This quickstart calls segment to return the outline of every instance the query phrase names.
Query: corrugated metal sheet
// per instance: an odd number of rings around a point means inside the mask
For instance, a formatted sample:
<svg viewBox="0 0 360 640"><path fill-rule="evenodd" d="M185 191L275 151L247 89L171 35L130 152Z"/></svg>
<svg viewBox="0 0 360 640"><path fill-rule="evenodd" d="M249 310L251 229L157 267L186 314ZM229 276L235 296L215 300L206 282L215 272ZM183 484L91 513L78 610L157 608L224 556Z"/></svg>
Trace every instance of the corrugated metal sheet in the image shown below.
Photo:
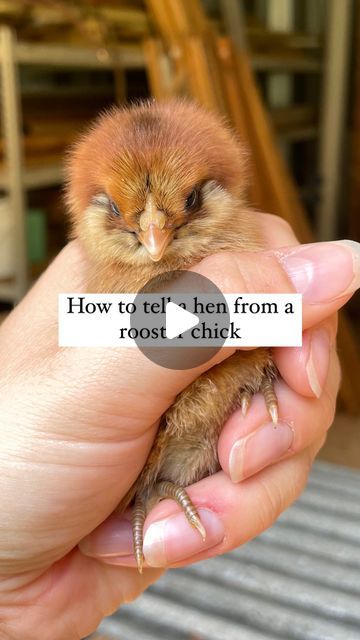
<svg viewBox="0 0 360 640"><path fill-rule="evenodd" d="M317 462L313 469L307 489L295 505L285 512L272 528L248 544L222 557L209 560L181 570L170 571L135 602L104 621L99 630L111 639L122 640L285 640L360 640L360 473L333 465Z"/></svg>

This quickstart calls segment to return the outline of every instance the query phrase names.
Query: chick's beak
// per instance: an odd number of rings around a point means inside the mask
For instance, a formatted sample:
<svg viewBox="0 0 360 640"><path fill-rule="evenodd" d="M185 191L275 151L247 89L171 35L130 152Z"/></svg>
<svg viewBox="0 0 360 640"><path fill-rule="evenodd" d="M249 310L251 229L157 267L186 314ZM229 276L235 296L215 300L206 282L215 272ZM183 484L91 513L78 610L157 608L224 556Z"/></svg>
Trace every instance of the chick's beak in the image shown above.
<svg viewBox="0 0 360 640"><path fill-rule="evenodd" d="M140 230L138 233L138 238L148 252L151 259L155 262L159 262L162 258L166 249L172 240L173 232L170 228L165 228L166 218L165 214L157 209L154 203L151 195L149 195L147 199L144 211L141 215L139 221Z"/></svg>
<svg viewBox="0 0 360 640"><path fill-rule="evenodd" d="M172 238L172 231L168 229L161 229L152 222L147 229L147 230L138 234L139 239L148 252L150 257L155 263L162 259L164 253Z"/></svg>

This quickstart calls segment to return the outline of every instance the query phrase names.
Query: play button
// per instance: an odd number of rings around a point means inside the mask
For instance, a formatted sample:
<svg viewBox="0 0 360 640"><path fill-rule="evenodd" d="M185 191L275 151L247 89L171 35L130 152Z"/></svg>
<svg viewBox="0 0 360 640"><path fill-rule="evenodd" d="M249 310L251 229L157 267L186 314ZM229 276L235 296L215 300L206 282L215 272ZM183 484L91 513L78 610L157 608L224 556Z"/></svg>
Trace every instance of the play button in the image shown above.
<svg viewBox="0 0 360 640"><path fill-rule="evenodd" d="M149 360L163 367L177 370L194 368L210 360L224 344L228 333L230 321L228 306L225 298L213 282L200 274L181 270L163 273L147 282L144 288L135 296L134 303L136 310L130 317L130 323L135 335L134 339L138 347Z"/></svg>
<svg viewBox="0 0 360 640"><path fill-rule="evenodd" d="M175 338L199 324L199 317L176 304L172 302L168 302L166 305L166 338L171 340Z"/></svg>

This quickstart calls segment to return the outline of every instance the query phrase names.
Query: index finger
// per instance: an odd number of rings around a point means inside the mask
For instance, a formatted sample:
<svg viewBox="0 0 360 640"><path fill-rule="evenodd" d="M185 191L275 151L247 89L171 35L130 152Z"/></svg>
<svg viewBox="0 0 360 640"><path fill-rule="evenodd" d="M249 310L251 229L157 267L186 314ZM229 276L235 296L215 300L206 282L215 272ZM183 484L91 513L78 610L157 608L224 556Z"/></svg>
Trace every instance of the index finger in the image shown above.
<svg viewBox="0 0 360 640"><path fill-rule="evenodd" d="M192 269L210 279L224 293L301 293L303 298L303 329L306 329L322 321L340 309L360 286L360 244L352 241L327 242L283 247L260 252L223 253L207 257Z"/></svg>

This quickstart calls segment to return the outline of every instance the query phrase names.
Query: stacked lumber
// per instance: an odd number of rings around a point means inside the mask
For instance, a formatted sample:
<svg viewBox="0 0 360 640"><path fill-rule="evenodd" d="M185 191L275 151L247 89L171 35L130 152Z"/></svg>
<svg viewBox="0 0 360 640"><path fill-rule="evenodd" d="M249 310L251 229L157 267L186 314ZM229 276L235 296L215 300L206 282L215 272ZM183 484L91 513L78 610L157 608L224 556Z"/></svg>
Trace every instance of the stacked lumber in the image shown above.
<svg viewBox="0 0 360 640"><path fill-rule="evenodd" d="M230 38L219 36L206 18L199 0L146 0L158 38L148 40L144 48L149 72L149 81L153 95L161 100L172 95L188 95L207 107L218 111L228 117L251 152L253 160L253 177L249 193L249 199L252 205L261 210L277 214L290 223L300 241L311 242L314 238L305 210L301 202L293 179L278 149L275 132L260 95L247 52L236 48ZM342 314L340 321L339 348L343 370L343 380L341 398L348 412L360 412L360 398L358 392L358 381L360 377L360 355L359 348L345 314Z"/></svg>
<svg viewBox="0 0 360 640"><path fill-rule="evenodd" d="M67 42L72 44L101 46L113 44L121 40L138 40L146 36L149 32L147 15L142 2L127 0L76 0L72 2L67 0L5 0L0 0L0 21L14 25L21 39L28 40L59 42Z"/></svg>
<svg viewBox="0 0 360 640"><path fill-rule="evenodd" d="M23 98L23 128L24 132L23 141L23 147L26 167L30 168L53 164L62 164L64 153L85 126L89 122L113 100L110 92L98 95L94 94L89 101L89 95L75 92L69 96L63 96L55 94L28 95ZM3 138L0 138L0 168L5 163Z"/></svg>

